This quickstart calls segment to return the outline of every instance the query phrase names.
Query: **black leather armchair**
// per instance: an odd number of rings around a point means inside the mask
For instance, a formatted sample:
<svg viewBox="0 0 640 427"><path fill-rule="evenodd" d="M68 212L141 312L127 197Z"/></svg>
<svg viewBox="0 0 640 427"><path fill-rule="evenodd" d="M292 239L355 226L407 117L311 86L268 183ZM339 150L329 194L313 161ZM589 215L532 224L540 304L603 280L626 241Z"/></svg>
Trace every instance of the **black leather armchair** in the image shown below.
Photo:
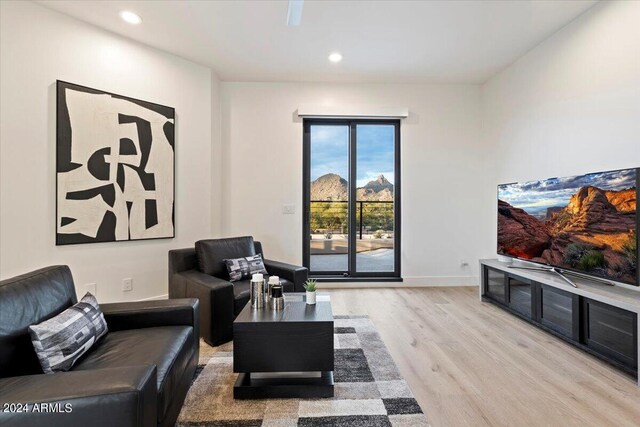
<svg viewBox="0 0 640 427"><path fill-rule="evenodd" d="M249 280L230 282L228 273L223 260L262 254L268 274L280 276L284 292L304 292L303 285L308 276L307 268L266 259L260 242L254 241L251 236L231 238L203 240L196 242L195 248L178 249L169 251L169 298L198 298L200 302L200 332L203 339L213 347L229 341L233 339L233 321L250 299Z"/></svg>
<svg viewBox="0 0 640 427"><path fill-rule="evenodd" d="M77 302L72 276L68 266L55 266L42 269L0 282L0 425L35 426L174 426L197 366L199 351L198 326L198 301L194 299L169 300L128 303L100 304L110 331L67 372L44 374L33 349L27 329L29 325L39 323L56 315ZM3 411L4 404L29 404L30 412ZM45 407L49 411L33 411L33 404Z"/></svg>

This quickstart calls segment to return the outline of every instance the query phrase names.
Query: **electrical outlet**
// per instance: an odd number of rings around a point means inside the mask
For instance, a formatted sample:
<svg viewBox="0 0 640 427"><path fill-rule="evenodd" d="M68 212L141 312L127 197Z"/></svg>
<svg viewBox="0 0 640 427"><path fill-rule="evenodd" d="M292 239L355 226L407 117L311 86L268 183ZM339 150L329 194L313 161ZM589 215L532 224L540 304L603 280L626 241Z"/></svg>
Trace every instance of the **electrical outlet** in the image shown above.
<svg viewBox="0 0 640 427"><path fill-rule="evenodd" d="M131 278L126 278L122 280L122 289L125 293L126 292L132 291L133 287L133 279Z"/></svg>
<svg viewBox="0 0 640 427"><path fill-rule="evenodd" d="M95 296L96 296L97 292L97 284L95 283L87 283L89 284L85 284L84 289L85 287L85 292L88 292Z"/></svg>
<svg viewBox="0 0 640 427"><path fill-rule="evenodd" d="M295 205L291 204L283 204L282 209L282 213L285 214L295 214Z"/></svg>
<svg viewBox="0 0 640 427"><path fill-rule="evenodd" d="M469 264L467 260L465 259L460 259L460 265L462 268L470 266L469 265Z"/></svg>

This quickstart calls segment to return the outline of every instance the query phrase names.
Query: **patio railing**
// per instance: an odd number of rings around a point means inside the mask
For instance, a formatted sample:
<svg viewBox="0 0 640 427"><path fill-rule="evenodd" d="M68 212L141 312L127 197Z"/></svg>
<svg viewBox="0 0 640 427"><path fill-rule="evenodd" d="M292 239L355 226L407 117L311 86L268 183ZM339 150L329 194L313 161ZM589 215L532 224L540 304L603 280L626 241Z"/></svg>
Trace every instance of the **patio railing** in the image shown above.
<svg viewBox="0 0 640 427"><path fill-rule="evenodd" d="M355 201L357 231L359 239L363 239L363 235L374 234L380 232L388 236L393 233L394 227L394 201ZM310 226L312 234L332 234L338 232L346 235L349 231L348 216L348 201L310 201Z"/></svg>

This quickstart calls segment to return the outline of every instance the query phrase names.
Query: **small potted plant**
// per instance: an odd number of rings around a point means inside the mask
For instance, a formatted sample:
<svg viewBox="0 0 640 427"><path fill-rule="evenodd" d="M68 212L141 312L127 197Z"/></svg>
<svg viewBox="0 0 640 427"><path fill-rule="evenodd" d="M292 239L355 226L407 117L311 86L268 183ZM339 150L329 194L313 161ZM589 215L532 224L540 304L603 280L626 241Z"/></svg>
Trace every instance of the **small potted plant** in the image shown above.
<svg viewBox="0 0 640 427"><path fill-rule="evenodd" d="M317 281L314 279L308 279L303 285L306 291L306 303L310 305L315 305L316 303L316 297Z"/></svg>

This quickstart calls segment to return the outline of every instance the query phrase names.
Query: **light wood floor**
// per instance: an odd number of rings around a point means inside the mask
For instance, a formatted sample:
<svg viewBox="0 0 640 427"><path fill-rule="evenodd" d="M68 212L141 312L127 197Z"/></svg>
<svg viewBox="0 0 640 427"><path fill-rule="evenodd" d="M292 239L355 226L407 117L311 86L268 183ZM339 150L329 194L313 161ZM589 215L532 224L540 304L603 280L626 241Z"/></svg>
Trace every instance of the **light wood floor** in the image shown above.
<svg viewBox="0 0 640 427"><path fill-rule="evenodd" d="M631 378L622 374L595 358L489 304L479 302L477 288L450 288L360 289L327 290L331 295L334 314L368 314L378 329L392 356L433 426L640 426L640 389Z"/></svg>

